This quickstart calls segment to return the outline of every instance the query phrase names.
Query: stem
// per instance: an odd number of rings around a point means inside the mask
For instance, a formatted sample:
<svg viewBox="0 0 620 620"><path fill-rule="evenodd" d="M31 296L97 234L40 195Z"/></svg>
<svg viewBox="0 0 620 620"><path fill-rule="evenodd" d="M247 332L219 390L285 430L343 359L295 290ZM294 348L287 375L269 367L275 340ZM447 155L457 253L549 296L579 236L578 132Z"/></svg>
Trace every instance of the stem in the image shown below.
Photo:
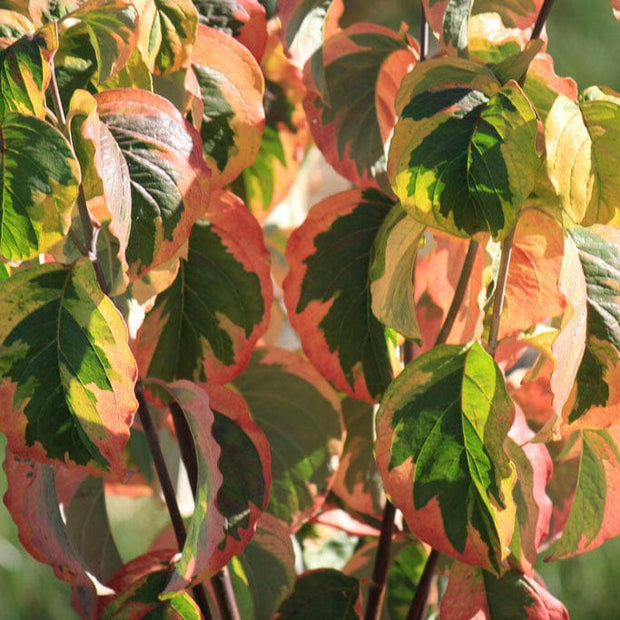
<svg viewBox="0 0 620 620"><path fill-rule="evenodd" d="M420 60L422 61L426 59L428 55L429 39L429 26L428 22L425 16L424 9L421 5L421 15L420 38Z"/></svg>
<svg viewBox="0 0 620 620"><path fill-rule="evenodd" d="M425 616L428 603L428 595L439 553L436 549L432 549L430 554L426 562L424 570L416 589L415 594L408 612L407 620L421 620Z"/></svg>
<svg viewBox="0 0 620 620"><path fill-rule="evenodd" d="M539 38L554 3L554 0L545 0L541 9L538 16L531 35L530 40L534 40Z"/></svg>
<svg viewBox="0 0 620 620"><path fill-rule="evenodd" d="M225 565L215 576L211 578L211 582L218 601L222 620L240 620L241 618L238 608L228 568Z"/></svg>

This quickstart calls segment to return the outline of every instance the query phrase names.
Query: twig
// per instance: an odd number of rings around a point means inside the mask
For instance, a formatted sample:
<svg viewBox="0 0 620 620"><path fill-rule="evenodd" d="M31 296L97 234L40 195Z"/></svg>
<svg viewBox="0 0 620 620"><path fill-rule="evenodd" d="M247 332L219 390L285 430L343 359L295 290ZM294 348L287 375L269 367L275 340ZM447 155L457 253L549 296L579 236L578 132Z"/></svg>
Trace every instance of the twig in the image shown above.
<svg viewBox="0 0 620 620"><path fill-rule="evenodd" d="M425 616L428 603L428 595L439 555L439 553L436 549L432 549L427 559L423 573L416 587L416 591L408 612L407 620L420 620Z"/></svg>

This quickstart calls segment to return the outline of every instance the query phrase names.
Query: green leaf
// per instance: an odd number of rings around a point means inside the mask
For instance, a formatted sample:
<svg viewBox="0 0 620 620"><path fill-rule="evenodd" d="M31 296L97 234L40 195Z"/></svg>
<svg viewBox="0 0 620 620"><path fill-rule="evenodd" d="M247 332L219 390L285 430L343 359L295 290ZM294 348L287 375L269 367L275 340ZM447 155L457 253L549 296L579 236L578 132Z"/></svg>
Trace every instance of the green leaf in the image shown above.
<svg viewBox="0 0 620 620"><path fill-rule="evenodd" d="M57 34L55 24L42 29L34 35L25 35L4 49L0 50L0 120L4 120L9 112L18 112L24 114L31 114L41 119L46 115L45 92L50 80L51 73L49 64L58 46Z"/></svg>
<svg viewBox="0 0 620 620"><path fill-rule="evenodd" d="M291 323L300 336L304 350L314 365L339 388L355 398L371 401L378 399L392 379L389 347L386 331L372 313L369 276L369 271L374 240L393 203L387 196L374 189L345 191L324 200L312 209L303 225L292 234L287 245L286 255L289 266L289 273L283 285L286 305Z"/></svg>
<svg viewBox="0 0 620 620"><path fill-rule="evenodd" d="M438 59L418 72L414 70L402 84L397 106L401 116L396 126L389 157L390 165L389 172L394 190L405 208L413 217L428 225L462 237L488 232L496 239L502 239L514 228L521 206L533 188L535 175L540 163L536 148L537 122L534 110L518 84L510 82L500 90L483 67L464 61ZM429 81L440 76L447 80L441 85Z"/></svg>
<svg viewBox="0 0 620 620"><path fill-rule="evenodd" d="M397 507L401 509L412 530L421 540L452 556L499 573L513 532L515 509L511 491L515 481L514 468L504 450L503 443L514 416L514 407L507 393L500 369L478 343L468 347L445 345L436 347L413 361L391 384L382 401L376 420L377 435L376 456L386 490Z"/></svg>
<svg viewBox="0 0 620 620"><path fill-rule="evenodd" d="M122 454L137 405L133 391L137 373L134 359L129 349L125 324L113 304L100 290L91 261L81 260L69 266L45 264L17 272L0 286L0 312L5 318L0 329L0 393L3 405L0 415L0 423L12 450L17 454L45 460L53 459L112 471L120 476L125 472Z"/></svg>
<svg viewBox="0 0 620 620"><path fill-rule="evenodd" d="M65 235L71 223L71 212L78 194L79 167L69 143L59 131L47 123L35 117L10 112L5 115L0 124L0 163L2 170L0 181L0 255L9 260L23 260L35 257L48 249Z"/></svg>
<svg viewBox="0 0 620 620"><path fill-rule="evenodd" d="M136 355L144 375L168 381L183 378L198 381L225 383L234 378L248 362L254 346L267 327L272 298L268 256L259 225L240 200L227 192L213 202L204 219L197 221L191 232L187 260L181 260L178 274L171 286L158 296L154 309L148 314L139 335Z"/></svg>
<svg viewBox="0 0 620 620"><path fill-rule="evenodd" d="M278 616L281 620L309 620L321 617L346 620L360 619L362 615L362 606L359 580L332 569L320 569L307 572L297 578L293 592L279 607Z"/></svg>
<svg viewBox="0 0 620 620"><path fill-rule="evenodd" d="M114 89L95 95L98 113L116 141L128 168L131 186L131 230L126 254L130 267L130 276L134 278L174 257L187 240L191 226L204 212L209 186L209 173L201 155L201 141L196 131L167 100L152 93L135 89Z"/></svg>
<svg viewBox="0 0 620 620"><path fill-rule="evenodd" d="M118 72L125 65L137 43L139 30L138 25L138 13L134 5L127 0L89 0L70 16L82 21L86 28L97 58L98 74L99 83L103 83Z"/></svg>
<svg viewBox="0 0 620 620"><path fill-rule="evenodd" d="M335 472L334 462L341 454L344 429L337 395L307 361L299 355L273 348L257 350L245 371L234 380L234 385L246 401L255 421L267 436L272 454L272 488L268 511L288 524L294 532L319 509L330 489Z"/></svg>
<svg viewBox="0 0 620 620"><path fill-rule="evenodd" d="M523 50L509 56L493 66L491 69L496 76L500 83L505 84L512 80L518 81L527 74L530 64L543 47L543 42L540 38L529 42Z"/></svg>
<svg viewBox="0 0 620 620"><path fill-rule="evenodd" d="M618 216L620 200L620 150L618 146L620 139L620 99L593 88L583 93L583 100L578 104L561 95L557 97L545 121L545 137L547 152L547 172L564 210L574 222L587 226L596 223L608 223Z"/></svg>
<svg viewBox="0 0 620 620"><path fill-rule="evenodd" d="M421 342L421 336L415 313L413 287L413 269L425 228L425 226L407 215L405 210L398 203L391 210L378 232L374 244L374 254L370 269L372 308L373 314L383 323L412 340Z"/></svg>

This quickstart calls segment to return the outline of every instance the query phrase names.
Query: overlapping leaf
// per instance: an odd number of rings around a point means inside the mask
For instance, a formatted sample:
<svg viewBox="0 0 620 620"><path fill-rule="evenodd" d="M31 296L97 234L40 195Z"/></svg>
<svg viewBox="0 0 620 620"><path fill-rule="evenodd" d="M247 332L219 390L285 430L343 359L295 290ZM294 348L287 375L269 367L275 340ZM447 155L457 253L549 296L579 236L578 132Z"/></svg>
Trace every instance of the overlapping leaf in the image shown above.
<svg viewBox="0 0 620 620"><path fill-rule="evenodd" d="M82 465L90 465L119 474L124 473L123 450L137 405L133 390L137 372L127 341L127 331L120 315L110 300L101 293L91 262L82 259L70 266L45 264L15 273L0 289L0 312L5 318L0 329L0 368L2 379L0 386L0 423L12 451L20 455L48 461L54 459Z"/></svg>
<svg viewBox="0 0 620 620"><path fill-rule="evenodd" d="M390 147L388 172L395 192L412 216L428 225L462 237L488 231L496 240L505 237L515 225L519 209L533 187L535 174L540 164L536 148L537 123L534 111L520 87L512 80L502 88L488 69L469 61L452 58L431 60L415 68L405 79L398 94L396 110L400 115Z"/></svg>
<svg viewBox="0 0 620 620"><path fill-rule="evenodd" d="M159 295L140 332L136 346L136 357L144 375L165 380L185 379L225 383L235 377L247 363L257 340L266 331L273 292L269 272L268 256L259 225L241 201L229 192L214 195L211 206L194 227L190 235L187 259L182 260L176 278L170 287Z"/></svg>
<svg viewBox="0 0 620 620"><path fill-rule="evenodd" d="M188 239L191 226L203 213L208 194L209 173L202 158L200 137L169 101L154 94L136 89L114 89L96 94L97 112L118 145L128 168L131 187L131 229L126 254L130 267L130 276L135 277L172 258Z"/></svg>
<svg viewBox="0 0 620 620"><path fill-rule="evenodd" d="M513 532L516 507L512 495L514 468L504 450L503 443L514 416L514 408L506 390L501 372L493 360L477 343L469 348L452 345L439 346L417 358L394 380L383 399L376 420L377 436L376 457L387 493L403 514L412 530L421 540L454 557L499 573Z"/></svg>
<svg viewBox="0 0 620 620"><path fill-rule="evenodd" d="M523 30L533 27L544 0L475 0L473 8L473 14L493 12L500 14L504 23L508 26L515 27Z"/></svg>
<svg viewBox="0 0 620 620"><path fill-rule="evenodd" d="M294 532L321 507L331 486L342 449L344 431L338 397L331 387L302 356L270 347L255 351L251 364L233 382L247 403L253 418L266 435L271 449L273 482L268 512L286 522Z"/></svg>
<svg viewBox="0 0 620 620"><path fill-rule="evenodd" d="M241 44L218 30L201 25L198 29L197 40L192 52L191 63L198 90L202 110L200 116L194 120L199 123L203 144L203 154L212 171L214 185L221 188L233 180L254 161L260 146L264 125L264 111L263 106L264 80L259 66L250 52Z"/></svg>
<svg viewBox="0 0 620 620"><path fill-rule="evenodd" d="M84 618L93 617L97 606L97 595L94 584L86 573L87 568L77 553L68 536L60 511L56 492L54 471L52 467L21 458L7 449L4 465L8 486L8 490L4 497L4 502L19 531L20 542L29 553L40 562L50 565L59 579L69 582L72 589L72 606Z"/></svg>
<svg viewBox="0 0 620 620"><path fill-rule="evenodd" d="M463 56L467 56L469 18L474 0L423 0L422 5L427 19L431 28L439 40L443 48L450 54L458 53Z"/></svg>
<svg viewBox="0 0 620 620"><path fill-rule="evenodd" d="M620 153L617 145L620 140L620 94L605 94L598 89L592 88L583 93L582 100L578 105L563 95L557 98L550 111L545 123L545 135L547 154L547 171L564 210L575 222L586 226L596 223L608 223L618 216L620 200Z"/></svg>
<svg viewBox="0 0 620 620"><path fill-rule="evenodd" d="M7 112L0 122L0 164L2 168L0 183L0 255L7 260L23 260L33 258L47 250L65 235L71 223L71 214L77 195L80 176L79 167L69 143L57 129L34 116L28 116L13 112Z"/></svg>
<svg viewBox="0 0 620 620"><path fill-rule="evenodd" d="M308 91L304 100L304 105L314 139L328 161L338 172L357 185L376 185L376 178L386 171L385 147L397 117L393 107L394 97L402 79L416 61L418 54L406 37L381 26L370 24L356 24L329 38L322 47L325 85L315 83L310 63L305 66L304 78Z"/></svg>
<svg viewBox="0 0 620 620"><path fill-rule="evenodd" d="M391 380L390 354L385 329L372 314L369 278L368 274L374 238L393 203L388 197L373 189L345 191L322 201L311 210L304 224L291 235L286 253L290 271L284 283L285 300L291 323L300 336L304 350L314 365L339 388L355 398L372 401L378 399Z"/></svg>
<svg viewBox="0 0 620 620"><path fill-rule="evenodd" d="M30 19L25 15L19 12L5 8L0 13L0 37L8 39L18 39L25 35L32 35L35 30L34 26ZM13 7L17 9L19 7Z"/></svg>

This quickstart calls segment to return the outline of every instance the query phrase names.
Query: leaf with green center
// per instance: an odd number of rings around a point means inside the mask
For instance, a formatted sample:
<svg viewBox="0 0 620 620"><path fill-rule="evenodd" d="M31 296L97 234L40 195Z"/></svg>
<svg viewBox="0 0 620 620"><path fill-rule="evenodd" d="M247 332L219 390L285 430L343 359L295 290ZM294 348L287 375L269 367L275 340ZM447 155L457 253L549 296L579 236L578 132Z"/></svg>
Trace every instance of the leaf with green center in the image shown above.
<svg viewBox="0 0 620 620"><path fill-rule="evenodd" d="M5 318L0 329L0 400L0 423L12 451L19 455L46 461L57 460L112 471L122 477L125 467L122 454L137 405L133 390L137 372L134 359L129 349L125 324L113 304L100 290L91 261L81 260L69 266L46 264L16 272L0 287L0 311Z"/></svg>
<svg viewBox="0 0 620 620"><path fill-rule="evenodd" d="M195 41L198 18L196 9L191 0L133 0L134 5L138 11L140 17L138 47L146 64L151 72L157 75L166 75L188 66L192 46Z"/></svg>
<svg viewBox="0 0 620 620"><path fill-rule="evenodd" d="M511 493L515 480L514 467L504 451L503 443L514 416L514 407L507 393L500 369L478 343L468 347L449 345L439 346L417 358L392 382L383 399L376 420L376 459L388 494L396 506L401 509L411 529L421 540L458 559L487 568L499 574L513 531L516 507Z"/></svg>
<svg viewBox="0 0 620 620"><path fill-rule="evenodd" d="M415 42L385 27L371 24L356 24L327 39L322 49L325 72L325 85L316 84L313 78L311 63L305 66L304 79L307 89L304 105L310 128L317 145L331 165L346 178L357 185L377 185L377 177L386 173L385 148L396 120L393 104L396 91L402 79L419 56Z"/></svg>
<svg viewBox="0 0 620 620"><path fill-rule="evenodd" d="M422 5L430 26L438 38L443 48L450 54L458 53L459 56L467 56L468 40L468 29L469 19L473 4L473 0L423 0Z"/></svg>
<svg viewBox="0 0 620 620"><path fill-rule="evenodd" d="M407 215L405 210L398 204L393 207L380 228L374 243L374 254L370 269L372 308L373 314L384 324L394 329L406 337L419 343L421 336L415 315L413 287L413 271L419 247L425 230L425 226Z"/></svg>
<svg viewBox="0 0 620 620"><path fill-rule="evenodd" d="M204 156L213 173L213 184L217 187L223 187L232 181L254 161L260 146L264 127L265 113L263 107L264 81L260 68L251 54L244 46L218 30L201 25L198 29L198 37L192 52L191 63L198 90L199 105L202 109L200 117L195 119L200 125Z"/></svg>
<svg viewBox="0 0 620 620"><path fill-rule="evenodd" d="M32 36L25 35L4 49L0 50L0 119L3 123L8 113L13 112L33 115L40 119L46 118L45 92L51 77L49 64L58 46L57 32L55 24L51 24Z"/></svg>
<svg viewBox="0 0 620 620"><path fill-rule="evenodd" d="M97 605L97 594L94 584L86 572L87 567L79 556L68 535L60 510L56 493L55 474L52 467L26 459L22 459L7 449L4 464L8 488L3 500L18 529L20 542L23 546L35 559L52 567L56 576L60 579L70 583L72 590L72 606L84 618L94 617Z"/></svg>
<svg viewBox="0 0 620 620"><path fill-rule="evenodd" d="M580 446L578 464L572 482L574 493L570 510L562 535L549 550L546 560L555 560L562 559L586 552L600 546L603 542L620 534L620 523L616 508L620 499L620 427L616 424L605 430L585 430L577 431L574 437Z"/></svg>
<svg viewBox="0 0 620 620"><path fill-rule="evenodd" d="M218 551L218 547L225 538L226 526L226 519L219 509L217 503L217 496L222 484L222 474L218 466L218 461L221 453L219 445L213 437L214 416L209 404L209 399L205 391L189 381L180 381L168 384L150 379L144 386L156 391L162 401L174 403L183 414L192 437L195 449L196 469L195 507L189 525L181 557L175 565L174 572L168 583L162 597L171 598L192 584L212 576L221 566L214 566L213 559Z"/></svg>
<svg viewBox="0 0 620 620"><path fill-rule="evenodd" d="M522 54L522 49L527 41L526 35L522 30L514 28L508 28L503 25L501 18L497 13L487 13L476 15L470 15L468 29L468 55L487 63L499 63L512 56L514 61L509 61L511 66L514 66L515 62ZM542 41L531 45L542 46ZM517 80L521 73L516 76L509 76Z"/></svg>
<svg viewBox="0 0 620 620"><path fill-rule="evenodd" d="M578 104L561 95L557 97L545 121L545 137L547 152L547 172L564 210L574 222L587 226L596 223L607 223L618 217L620 200L620 150L617 145L620 141L620 95L612 96L592 88L584 93L582 102Z"/></svg>
<svg viewBox="0 0 620 620"><path fill-rule="evenodd" d="M543 0L475 0L473 8L473 14L486 13L497 13L501 16L503 21L507 26L514 27L524 30L533 27L543 4Z"/></svg>
<svg viewBox="0 0 620 620"><path fill-rule="evenodd" d="M320 569L313 571L308 571L297 578L293 592L279 607L277 617L281 620L311 620L319 617L334 618L345 620L356 620L361 617L363 612L359 580L332 569Z"/></svg>
<svg viewBox="0 0 620 620"><path fill-rule="evenodd" d="M418 72L414 70L404 81L398 96L397 106L400 116L390 148L388 172L395 192L409 213L423 223L461 237L473 236L480 232L490 233L496 240L504 238L514 227L522 204L533 188L535 175L540 162L536 148L537 122L534 110L518 84L511 81L499 91L496 80L487 74L489 70L467 61L437 59ZM429 79L443 75L446 80L442 85L429 83Z"/></svg>
<svg viewBox="0 0 620 620"><path fill-rule="evenodd" d="M253 418L268 438L272 456L272 488L268 511L288 524L293 532L304 522L318 511L331 487L335 473L335 464L341 453L344 433L339 400L336 393L311 365L300 355L273 348L256 350L250 365L234 381L234 386L241 394L247 403Z"/></svg>
<svg viewBox="0 0 620 620"><path fill-rule="evenodd" d="M268 253L264 246L261 228L241 200L229 193L214 194L212 203L202 219L195 224L190 236L187 260L182 259L176 279L157 299L153 310L148 314L139 334L135 349L138 363L144 375L168 381L179 379L225 383L233 379L248 362L257 340L267 330L273 293L270 277Z"/></svg>
<svg viewBox="0 0 620 620"><path fill-rule="evenodd" d="M97 58L98 74L99 83L103 83L118 72L126 63L137 44L139 31L138 24L138 13L134 5L127 0L90 0L80 6L78 10L71 14L71 18L79 19L86 27Z"/></svg>
<svg viewBox="0 0 620 620"><path fill-rule="evenodd" d="M23 260L33 258L46 251L66 234L71 222L71 213L78 193L79 167L69 143L59 131L47 123L35 117L9 111L0 122L0 164L2 168L2 176L0 180L1 201L0 210L0 255L9 260Z"/></svg>
<svg viewBox="0 0 620 620"><path fill-rule="evenodd" d="M377 400L390 382L392 377L389 347L386 330L372 314L369 275L369 270L374 240L393 203L387 196L374 189L356 190L342 192L326 199L311 210L303 225L293 232L287 246L286 255L289 266L289 273L283 284L285 300L291 323L300 336L304 350L314 365L338 388L355 398L371 402Z"/></svg>
<svg viewBox="0 0 620 620"><path fill-rule="evenodd" d="M187 240L193 223L203 214L209 187L209 172L202 158L200 136L169 101L155 94L135 89L114 89L95 95L98 115L110 131L127 165L131 187L131 228L126 254L130 267L130 275L133 279L174 257Z"/></svg>
<svg viewBox="0 0 620 620"><path fill-rule="evenodd" d="M514 571L508 572L499 579L493 575L479 568L456 563L451 569L447 588L441 601L440 612L442 617L459 618L482 618L541 619L568 620L568 613L564 605L542 586L535 578L531 578Z"/></svg>

